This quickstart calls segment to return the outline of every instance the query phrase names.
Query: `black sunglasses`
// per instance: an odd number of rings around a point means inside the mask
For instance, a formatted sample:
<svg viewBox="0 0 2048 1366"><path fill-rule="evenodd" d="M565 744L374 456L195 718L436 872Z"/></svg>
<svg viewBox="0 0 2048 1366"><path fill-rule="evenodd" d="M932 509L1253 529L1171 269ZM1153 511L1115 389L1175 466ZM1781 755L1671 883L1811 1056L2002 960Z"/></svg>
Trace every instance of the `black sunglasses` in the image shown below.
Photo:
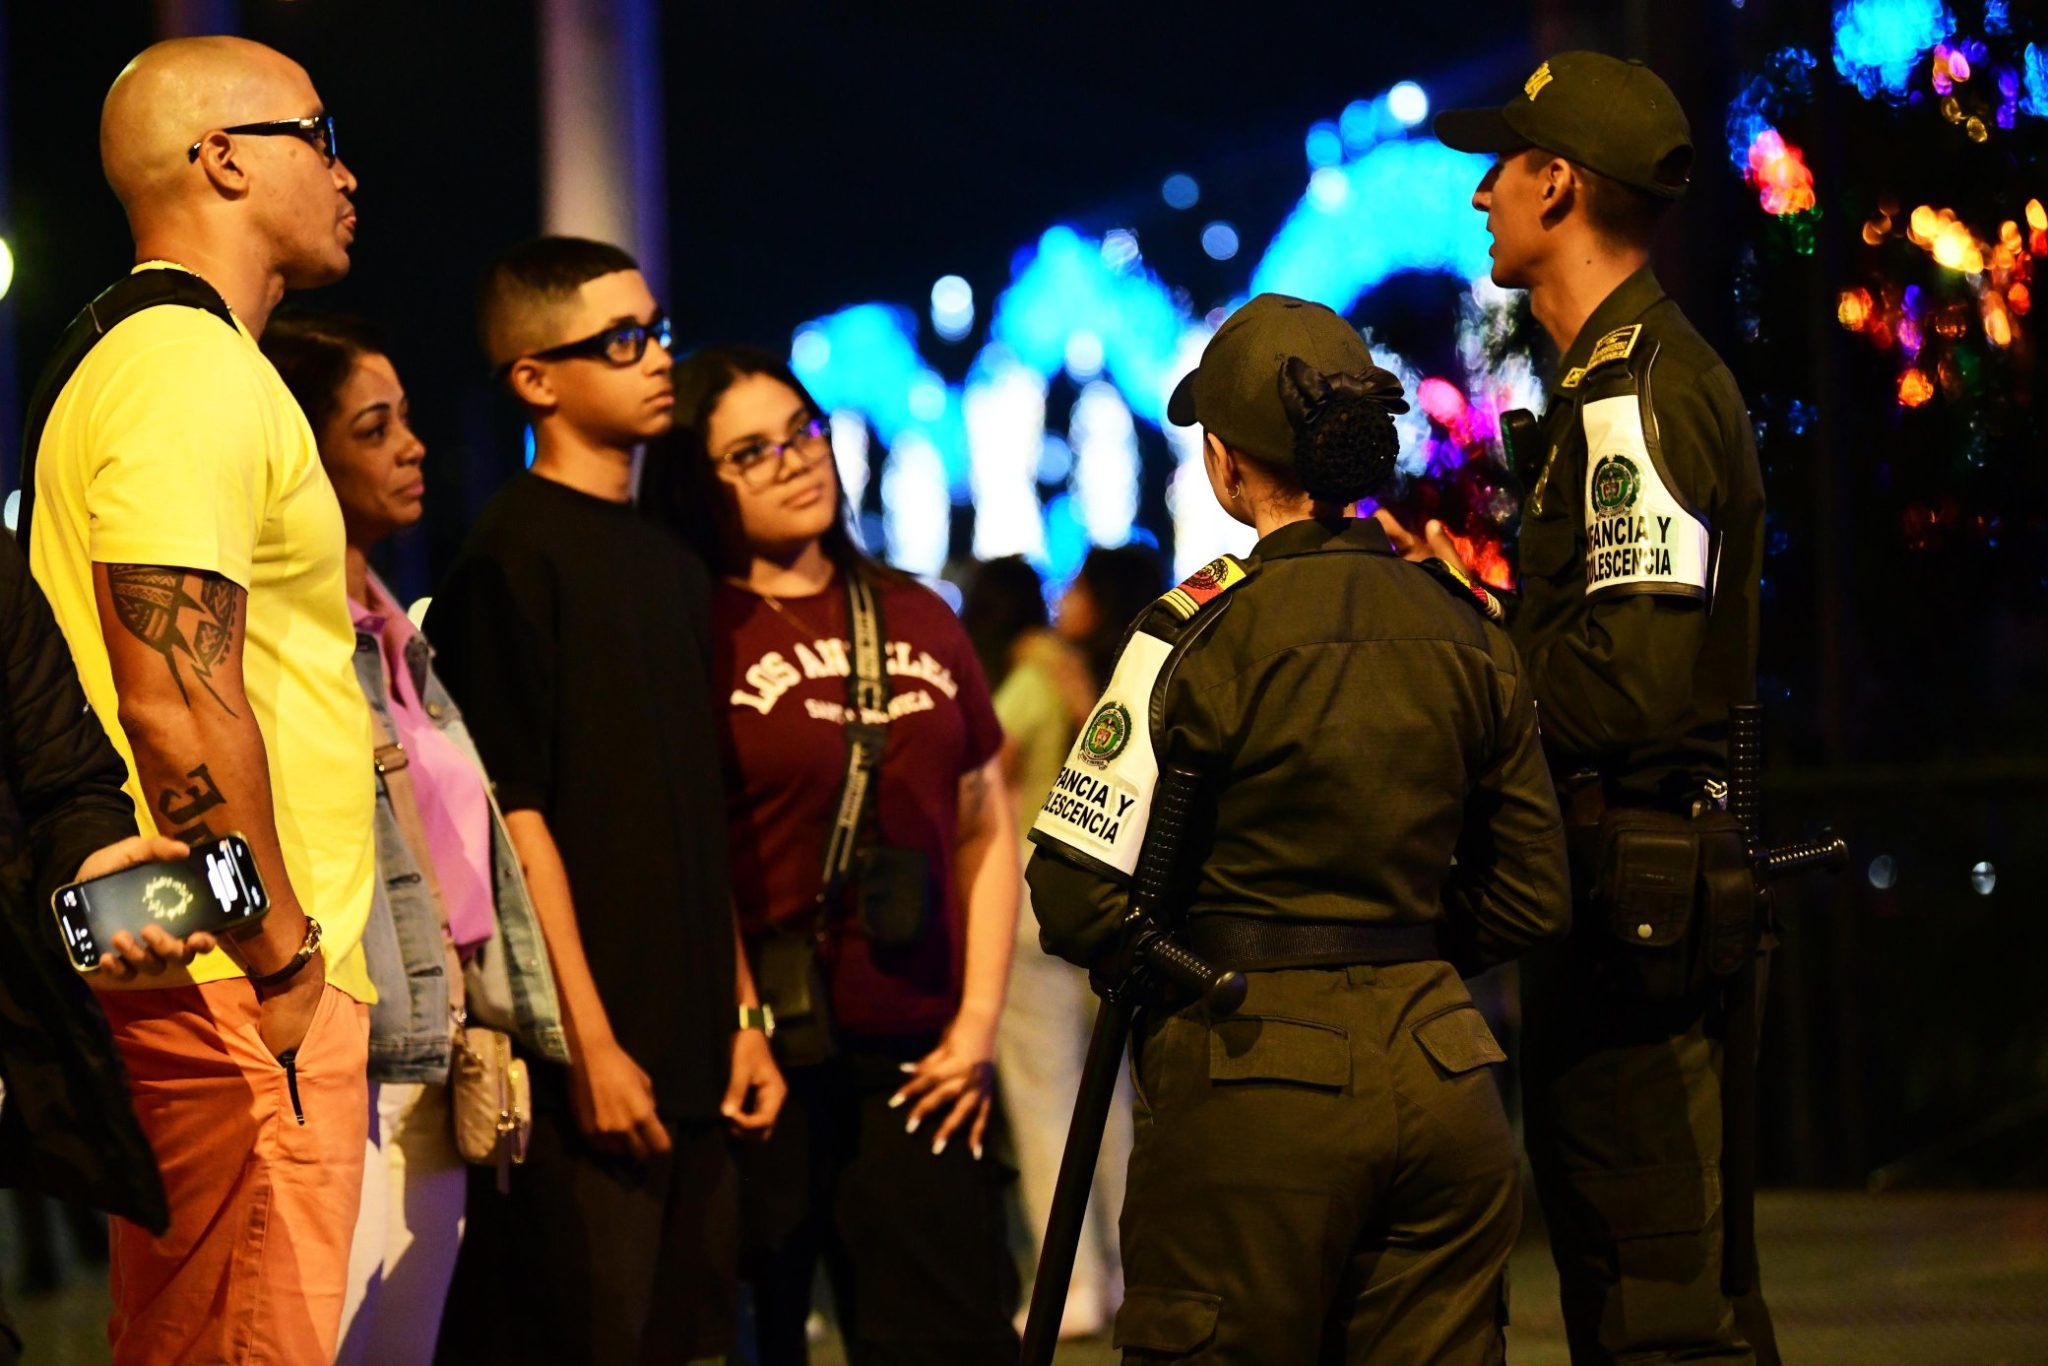
<svg viewBox="0 0 2048 1366"><path fill-rule="evenodd" d="M331 167L338 157L334 118L330 113L322 115L245 124L222 128L218 131L232 135L273 136L296 136L312 145ZM188 161L196 163L205 138L194 141L188 151Z"/></svg>
<svg viewBox="0 0 2048 1366"><path fill-rule="evenodd" d="M551 360L585 357L601 359L618 368L636 365L642 358L650 340L666 351L671 349L672 339L671 321L665 311L658 310L652 320L644 324L636 322L615 325L588 337L526 354L500 366L494 376L502 381L520 359Z"/></svg>

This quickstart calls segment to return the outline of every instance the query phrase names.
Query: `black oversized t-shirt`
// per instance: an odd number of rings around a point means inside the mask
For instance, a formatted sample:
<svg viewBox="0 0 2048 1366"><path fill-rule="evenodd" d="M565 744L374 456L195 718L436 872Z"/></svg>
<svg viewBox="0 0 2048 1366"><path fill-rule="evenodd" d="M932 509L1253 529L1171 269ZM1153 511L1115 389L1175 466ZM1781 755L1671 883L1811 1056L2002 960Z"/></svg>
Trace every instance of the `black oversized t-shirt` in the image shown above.
<svg viewBox="0 0 2048 1366"><path fill-rule="evenodd" d="M427 622L440 674L461 706L504 810L533 810L543 815L564 858L589 967L617 1040L652 1078L659 1111L681 1119L715 1115L726 1083L735 1016L734 951L718 741L707 683L709 578L702 564L680 541L632 510L526 472L491 501L431 607Z"/></svg>

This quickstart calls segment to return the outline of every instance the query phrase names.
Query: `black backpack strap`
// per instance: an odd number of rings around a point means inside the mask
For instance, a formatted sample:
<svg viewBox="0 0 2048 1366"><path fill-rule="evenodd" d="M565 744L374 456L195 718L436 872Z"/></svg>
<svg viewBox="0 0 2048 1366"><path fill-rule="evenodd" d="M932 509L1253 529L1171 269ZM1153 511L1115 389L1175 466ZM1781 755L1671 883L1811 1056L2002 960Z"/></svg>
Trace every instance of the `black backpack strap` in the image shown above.
<svg viewBox="0 0 2048 1366"><path fill-rule="evenodd" d="M39 446L47 420L62 389L88 353L109 330L133 314L158 305L181 305L211 313L232 329L236 322L221 295L201 277L181 269L153 269L130 274L108 287L68 324L38 380L27 409L21 452L20 499L16 533L17 541L27 552L35 485L34 473Z"/></svg>

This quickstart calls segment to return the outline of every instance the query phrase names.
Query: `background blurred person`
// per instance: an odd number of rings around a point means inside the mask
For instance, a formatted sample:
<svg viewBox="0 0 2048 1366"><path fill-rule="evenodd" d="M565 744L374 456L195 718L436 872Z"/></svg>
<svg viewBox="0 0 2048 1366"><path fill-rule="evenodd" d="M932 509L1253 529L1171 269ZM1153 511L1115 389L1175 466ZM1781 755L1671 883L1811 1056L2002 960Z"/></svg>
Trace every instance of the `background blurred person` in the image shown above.
<svg viewBox="0 0 2048 1366"><path fill-rule="evenodd" d="M1015 1268L1005 1242L999 1166L985 1158L994 1089L995 1038L1011 953L1021 866L999 756L1001 735L977 658L958 620L937 595L861 554L846 528L825 416L781 359L749 347L701 351L676 367L676 432L649 452L642 499L650 515L683 531L725 579L714 595L714 681L725 748L734 882L744 934L770 1005L793 1003L785 972L769 961L802 963L831 1017L836 1046L822 1047L814 1018L778 1020L778 1047L791 1090L784 1116L768 1146L742 1156L743 1208L763 1363L803 1362L814 1271L823 1258L852 1362L1015 1363ZM827 847L851 774L848 726L858 672L853 594L876 606L888 697L860 699L861 724L886 728L852 875L827 885Z"/></svg>
<svg viewBox="0 0 2048 1366"><path fill-rule="evenodd" d="M1020 556L986 564L967 593L962 614L995 687L994 704L1005 733L1004 763L1023 841L1106 677L1093 661L1113 657L1127 623L1165 588L1163 566L1149 551L1132 547L1092 550L1062 600L1057 632L1048 629L1042 583ZM1095 1006L1085 971L1042 951L1036 914L1020 913L999 1055L1004 1107L1018 1164L1020 1210L1035 1254L1046 1226ZM1127 1081L1109 1117L1061 1328L1063 1337L1101 1332L1122 1297L1122 1272L1116 1237L1132 1135Z"/></svg>
<svg viewBox="0 0 2048 1366"><path fill-rule="evenodd" d="M702 561L631 508L632 465L639 446L670 428L673 397L666 316L630 254L606 243L551 235L513 247L487 270L479 312L489 361L532 422L535 457L486 507L429 612L441 666L489 769L535 904L560 989L572 1060L566 1068L535 1059L533 1141L504 1198L473 1201L436 1358L444 1362L664 1363L723 1356L736 1338L737 1189L728 1133L765 1134L774 1123L783 1088L761 1031L743 1026L754 989L735 934L709 673L708 577Z"/></svg>
<svg viewBox="0 0 2048 1366"><path fill-rule="evenodd" d="M363 941L378 1000L370 1015L370 1147L351 1260L340 1361L390 1365L430 1361L463 1230L467 1182L450 1108L451 1068L464 1019L514 1032L526 1049L560 1064L568 1059L556 993L528 892L463 719L435 673L428 643L368 563L371 551L387 537L414 526L423 515L425 446L411 425L408 397L377 333L360 319L335 316L278 319L265 332L262 345L307 415L341 507L347 540L346 581L357 632L356 667L375 719L380 893Z"/></svg>
<svg viewBox="0 0 2048 1366"><path fill-rule="evenodd" d="M1093 688L1097 691L1108 681L1127 629L1170 586L1165 565L1156 552L1141 545L1091 548L1080 570L1060 598L1054 624L1059 635L1082 650Z"/></svg>

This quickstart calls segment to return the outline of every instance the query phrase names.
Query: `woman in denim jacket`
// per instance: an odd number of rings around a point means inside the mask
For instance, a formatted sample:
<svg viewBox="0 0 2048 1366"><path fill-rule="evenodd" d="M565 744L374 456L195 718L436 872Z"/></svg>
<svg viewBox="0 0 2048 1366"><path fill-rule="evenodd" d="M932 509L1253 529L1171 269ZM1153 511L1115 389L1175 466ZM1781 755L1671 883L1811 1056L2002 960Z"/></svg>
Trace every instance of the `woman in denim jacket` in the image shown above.
<svg viewBox="0 0 2048 1366"><path fill-rule="evenodd" d="M455 1031L461 1020L507 1031L536 1055L566 1062L568 1054L553 977L521 871L464 722L433 671L431 649L366 562L369 549L422 516L424 446L411 429L404 391L379 339L365 323L343 318L273 320L261 343L308 416L340 504L347 535L347 585L357 629L356 668L373 713L378 792L376 835L381 877L363 945L379 998L370 1015L371 1143L352 1258L341 1362L430 1362L463 1228L467 1175L454 1143L448 1092Z"/></svg>

